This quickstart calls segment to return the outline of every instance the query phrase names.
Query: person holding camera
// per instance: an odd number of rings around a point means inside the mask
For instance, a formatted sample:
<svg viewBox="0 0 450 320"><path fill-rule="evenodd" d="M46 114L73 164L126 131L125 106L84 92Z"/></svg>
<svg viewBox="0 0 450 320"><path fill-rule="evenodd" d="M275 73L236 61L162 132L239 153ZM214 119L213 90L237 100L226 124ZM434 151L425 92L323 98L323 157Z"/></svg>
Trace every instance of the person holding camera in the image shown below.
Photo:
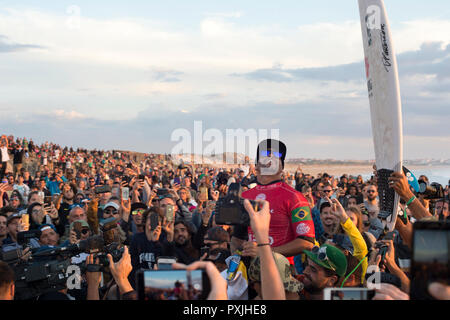
<svg viewBox="0 0 450 320"><path fill-rule="evenodd" d="M305 250L311 249L315 243L315 231L308 200L300 193L282 181L282 175L287 149L283 142L272 139L262 141L258 146L256 170L258 186L242 193L242 198L253 200L265 200L269 202L270 206L270 223L268 243L274 251L279 253L287 257L292 265L294 264L293 257L300 254ZM233 235L231 245L232 253L238 248L242 248L247 237L250 242L254 242L255 238L251 228L244 228L236 225Z"/></svg>

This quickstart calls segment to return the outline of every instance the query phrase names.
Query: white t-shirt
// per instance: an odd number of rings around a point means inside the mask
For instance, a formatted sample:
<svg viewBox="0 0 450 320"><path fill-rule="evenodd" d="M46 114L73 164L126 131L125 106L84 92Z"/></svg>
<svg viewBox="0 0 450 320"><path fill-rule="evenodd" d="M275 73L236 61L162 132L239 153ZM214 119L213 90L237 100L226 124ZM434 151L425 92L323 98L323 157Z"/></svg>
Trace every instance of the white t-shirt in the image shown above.
<svg viewBox="0 0 450 320"><path fill-rule="evenodd" d="M6 162L10 160L8 152L6 145L5 147L1 147L1 160L2 162Z"/></svg>

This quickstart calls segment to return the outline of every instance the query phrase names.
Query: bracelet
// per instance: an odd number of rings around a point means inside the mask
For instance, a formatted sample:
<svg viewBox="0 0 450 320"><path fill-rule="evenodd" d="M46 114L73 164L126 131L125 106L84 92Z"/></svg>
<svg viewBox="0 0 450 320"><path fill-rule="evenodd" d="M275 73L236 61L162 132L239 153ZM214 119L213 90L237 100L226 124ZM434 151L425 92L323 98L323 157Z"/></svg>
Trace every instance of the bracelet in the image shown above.
<svg viewBox="0 0 450 320"><path fill-rule="evenodd" d="M412 195L414 196L406 203L406 206L409 206L412 202L416 200L416 196Z"/></svg>
<svg viewBox="0 0 450 320"><path fill-rule="evenodd" d="M257 244L257 247L268 246L270 246L270 243L264 243L260 244Z"/></svg>

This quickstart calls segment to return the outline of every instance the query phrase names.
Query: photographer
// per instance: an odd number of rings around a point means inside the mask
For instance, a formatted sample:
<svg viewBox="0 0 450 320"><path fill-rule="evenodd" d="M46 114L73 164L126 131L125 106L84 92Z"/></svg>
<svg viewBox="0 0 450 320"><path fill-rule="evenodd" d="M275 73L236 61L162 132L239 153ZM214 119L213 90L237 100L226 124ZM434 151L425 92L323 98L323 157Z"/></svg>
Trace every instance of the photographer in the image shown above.
<svg viewBox="0 0 450 320"><path fill-rule="evenodd" d="M315 240L314 226L308 201L303 195L281 181L287 148L282 142L271 139L262 142L258 145L257 154L257 162L256 169L258 186L242 193L242 198L253 200L257 200L261 199L269 202L271 207L269 237L268 241L273 250L285 256L289 259L291 264L294 264L293 257L314 246ZM232 252L241 247L248 236L249 241L256 241L250 227L248 229L236 226L232 239L231 248Z"/></svg>

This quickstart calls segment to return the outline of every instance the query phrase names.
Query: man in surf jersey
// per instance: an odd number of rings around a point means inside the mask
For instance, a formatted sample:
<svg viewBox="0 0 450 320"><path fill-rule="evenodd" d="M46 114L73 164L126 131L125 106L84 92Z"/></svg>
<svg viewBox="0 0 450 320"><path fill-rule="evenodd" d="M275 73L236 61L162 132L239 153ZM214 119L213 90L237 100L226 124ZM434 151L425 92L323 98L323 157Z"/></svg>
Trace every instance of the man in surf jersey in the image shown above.
<svg viewBox="0 0 450 320"><path fill-rule="evenodd" d="M270 139L261 142L258 146L256 170L257 178L257 186L242 193L241 197L251 200L265 200L269 202L271 216L269 234L269 240L273 251L280 253L287 257L293 266L293 257L304 252L302 250L310 250L315 244L315 236L314 225L308 201L301 193L282 181L282 173L287 150L285 145L279 141ZM232 238L232 249L241 247L247 239L250 243L255 241L252 231L250 227L235 226Z"/></svg>

